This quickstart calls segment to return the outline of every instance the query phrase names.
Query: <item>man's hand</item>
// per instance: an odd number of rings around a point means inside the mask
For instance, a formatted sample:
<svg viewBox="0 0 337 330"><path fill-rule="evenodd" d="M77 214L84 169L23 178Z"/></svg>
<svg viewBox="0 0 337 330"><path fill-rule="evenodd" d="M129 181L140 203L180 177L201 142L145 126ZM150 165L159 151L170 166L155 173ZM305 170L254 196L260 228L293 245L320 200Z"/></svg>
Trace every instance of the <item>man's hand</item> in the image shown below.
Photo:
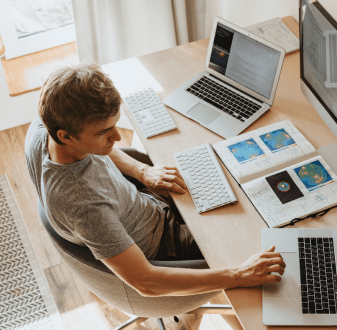
<svg viewBox="0 0 337 330"><path fill-rule="evenodd" d="M133 177L142 183L147 187L159 194L164 195L170 192L185 193L187 189L182 176L176 167L159 165L151 166L138 161L131 157L121 150L114 147L109 156L119 170L125 175Z"/></svg>
<svg viewBox="0 0 337 330"><path fill-rule="evenodd" d="M145 167L143 174L143 181L142 179L143 184L152 190L159 194L164 195L170 192L174 192L182 194L186 192L187 187L182 176L179 172L177 168L173 166L156 165L154 166L149 166Z"/></svg>
<svg viewBox="0 0 337 330"><path fill-rule="evenodd" d="M267 282L281 282L281 277L277 275L270 275L275 272L282 275L286 266L281 255L275 252L275 246L273 246L267 250L265 250L258 254L251 256L249 259L239 266L238 272L238 276L239 286L246 287L250 287L257 286L263 284Z"/></svg>

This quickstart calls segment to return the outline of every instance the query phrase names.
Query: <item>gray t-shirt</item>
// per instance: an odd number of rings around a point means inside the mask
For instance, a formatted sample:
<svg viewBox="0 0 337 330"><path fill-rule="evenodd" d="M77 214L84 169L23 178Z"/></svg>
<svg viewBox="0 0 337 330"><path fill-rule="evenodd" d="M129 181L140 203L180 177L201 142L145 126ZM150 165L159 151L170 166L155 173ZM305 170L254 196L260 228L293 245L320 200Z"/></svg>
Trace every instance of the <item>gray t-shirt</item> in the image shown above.
<svg viewBox="0 0 337 330"><path fill-rule="evenodd" d="M152 196L139 192L134 185L125 178L112 161L109 156L99 156L90 154L81 161L63 165L54 162L50 160L47 144L48 133L40 118L36 118L31 124L28 130L25 142L25 153L29 172L47 216L56 232L64 238L76 244L88 246L97 259L105 259L115 256L124 251L134 243L138 245L148 259L153 259L157 253L163 232L165 213L163 209L164 205Z"/></svg>

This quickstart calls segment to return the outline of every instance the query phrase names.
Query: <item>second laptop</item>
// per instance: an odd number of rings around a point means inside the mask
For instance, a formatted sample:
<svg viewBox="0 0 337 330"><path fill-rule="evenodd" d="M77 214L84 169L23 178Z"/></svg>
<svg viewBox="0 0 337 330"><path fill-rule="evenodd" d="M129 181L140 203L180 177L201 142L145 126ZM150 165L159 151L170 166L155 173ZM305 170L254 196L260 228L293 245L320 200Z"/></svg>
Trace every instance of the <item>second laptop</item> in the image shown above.
<svg viewBox="0 0 337 330"><path fill-rule="evenodd" d="M207 53L205 65L205 70L199 73L185 84L163 100L164 104L199 123L212 131L225 138L236 136L254 122L272 106L285 54L284 49L250 33L218 17L215 17Z"/></svg>

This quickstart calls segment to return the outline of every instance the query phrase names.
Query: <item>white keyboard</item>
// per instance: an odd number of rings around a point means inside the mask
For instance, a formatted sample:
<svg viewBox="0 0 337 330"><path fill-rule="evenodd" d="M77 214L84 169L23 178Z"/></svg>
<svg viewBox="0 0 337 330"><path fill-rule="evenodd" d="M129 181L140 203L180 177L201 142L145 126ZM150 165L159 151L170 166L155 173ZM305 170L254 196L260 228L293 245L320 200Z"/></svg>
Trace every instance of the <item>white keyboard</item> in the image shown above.
<svg viewBox="0 0 337 330"><path fill-rule="evenodd" d="M126 102L138 124L147 138L160 134L173 130L177 129L176 125L170 116L166 108L161 101L157 95L154 91L153 88L149 87L129 94L125 98Z"/></svg>
<svg viewBox="0 0 337 330"><path fill-rule="evenodd" d="M222 169L215 153L210 144L206 144L176 154L174 155L178 164L179 169L182 174L190 192L193 200L198 212L200 213L225 205L238 202L236 197Z"/></svg>

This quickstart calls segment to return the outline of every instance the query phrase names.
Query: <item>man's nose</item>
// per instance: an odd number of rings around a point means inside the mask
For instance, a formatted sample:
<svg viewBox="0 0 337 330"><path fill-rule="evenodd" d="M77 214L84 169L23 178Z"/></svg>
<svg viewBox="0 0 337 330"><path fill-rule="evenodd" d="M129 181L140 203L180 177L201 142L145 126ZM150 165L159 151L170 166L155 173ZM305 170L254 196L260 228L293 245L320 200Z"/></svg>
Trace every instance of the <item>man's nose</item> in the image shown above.
<svg viewBox="0 0 337 330"><path fill-rule="evenodd" d="M110 139L114 141L119 141L121 140L121 136L117 128L115 126L113 130L112 129L112 134L110 138Z"/></svg>

